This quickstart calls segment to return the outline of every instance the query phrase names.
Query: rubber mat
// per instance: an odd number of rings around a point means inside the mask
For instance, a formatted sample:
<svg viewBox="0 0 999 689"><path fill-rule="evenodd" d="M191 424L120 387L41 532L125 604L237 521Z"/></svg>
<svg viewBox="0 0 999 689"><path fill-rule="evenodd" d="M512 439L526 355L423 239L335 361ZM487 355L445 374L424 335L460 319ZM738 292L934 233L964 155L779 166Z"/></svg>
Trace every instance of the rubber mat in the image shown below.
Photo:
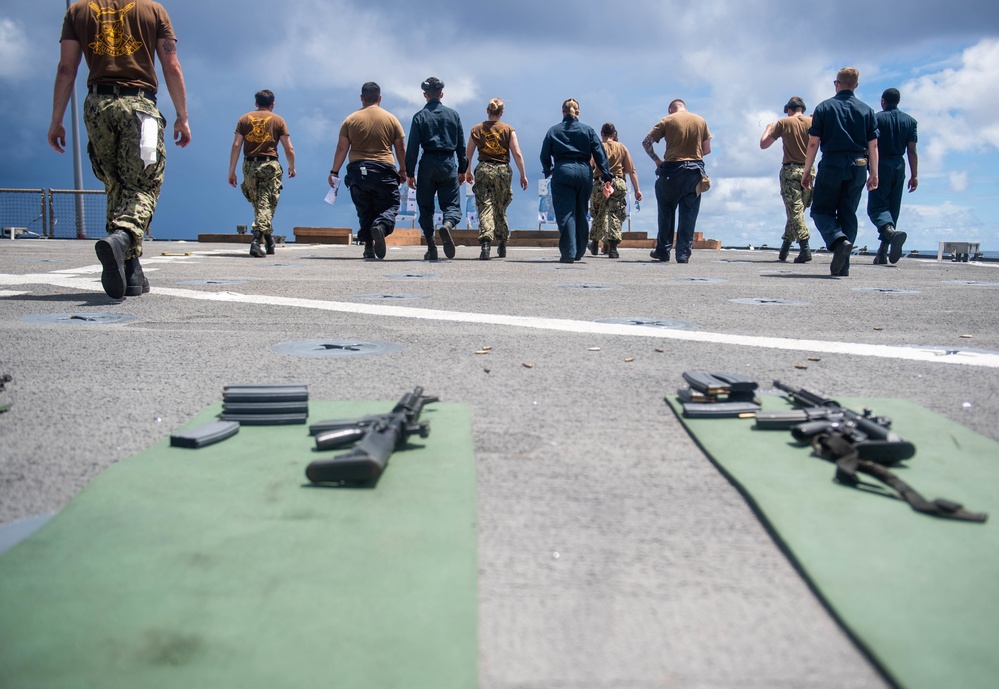
<svg viewBox="0 0 999 689"><path fill-rule="evenodd" d="M103 472L55 518L0 559L0 686L23 689L189 687L237 688L312 687L466 689L477 685L476 475L468 409L461 404L429 404L421 418L431 423L431 436L410 438L410 448L395 453L374 488L313 487L303 473L316 454L306 426L248 426L229 440L201 449L170 448L168 440ZM389 411L395 402L311 402L309 422ZM222 407L216 404L187 425L190 429L214 419Z"/></svg>
<svg viewBox="0 0 999 689"><path fill-rule="evenodd" d="M917 513L903 501L836 483L834 465L813 455L810 447L796 445L788 431L756 431L752 419L683 419L677 399L666 399L696 442L746 498L830 610L890 680L907 689L950 687L993 689L999 676L999 656L994 648L999 632L999 444L910 402L890 399L844 399L839 401L857 411L865 407L894 419L893 429L917 446L917 454L894 472L929 500L942 497L964 504L970 511L991 513L985 524L945 520ZM764 410L774 411L792 408L782 397L764 396Z"/></svg>

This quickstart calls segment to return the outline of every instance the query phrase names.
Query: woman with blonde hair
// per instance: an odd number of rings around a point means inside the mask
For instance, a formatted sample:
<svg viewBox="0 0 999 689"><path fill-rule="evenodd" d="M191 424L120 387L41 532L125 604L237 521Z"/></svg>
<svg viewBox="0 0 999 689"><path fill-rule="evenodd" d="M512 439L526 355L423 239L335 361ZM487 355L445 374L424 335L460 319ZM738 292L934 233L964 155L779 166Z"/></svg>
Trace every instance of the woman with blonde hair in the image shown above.
<svg viewBox="0 0 999 689"><path fill-rule="evenodd" d="M500 121L505 109L503 101L498 98L492 98L487 107L487 120L475 125L470 133L466 151L470 167L461 181L472 184L479 218L479 240L481 247L480 260L489 260L491 244L497 241L497 256L505 259L509 228L506 211L512 200L513 196L510 160L512 156L520 172L520 187L526 191L528 184L524 162L514 128ZM479 153L479 162L472 173L470 164L477 149Z"/></svg>
<svg viewBox="0 0 999 689"><path fill-rule="evenodd" d="M579 103L570 97L562 105L563 121L549 129L542 144L541 159L544 175L551 178L550 191L560 235L559 244L560 262L569 263L580 260L585 254L589 230L587 220L587 207L594 180L590 160L594 161L603 180L603 192L607 197L612 193L611 174L606 153L593 128L579 122Z"/></svg>
<svg viewBox="0 0 999 689"><path fill-rule="evenodd" d="M617 247L622 238L621 231L623 223L627 216L627 186L625 180L626 174L631 180L637 202L641 201L643 197L639 188L637 173L628 149L618 141L618 133L613 123L605 123L600 130L602 145L607 155L610 169L614 177L612 184L613 190L610 196L605 196L599 188L595 187L590 198L590 213L592 220L589 248L591 255L597 255L600 241L604 242L605 251L609 258L619 258Z"/></svg>

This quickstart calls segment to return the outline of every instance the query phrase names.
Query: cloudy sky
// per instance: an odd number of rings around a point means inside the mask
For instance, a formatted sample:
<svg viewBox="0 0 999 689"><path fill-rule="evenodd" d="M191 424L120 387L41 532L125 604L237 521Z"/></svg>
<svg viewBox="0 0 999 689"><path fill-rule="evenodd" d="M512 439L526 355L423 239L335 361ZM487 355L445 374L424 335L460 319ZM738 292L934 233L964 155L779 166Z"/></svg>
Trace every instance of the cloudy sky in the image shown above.
<svg viewBox="0 0 999 689"><path fill-rule="evenodd" d="M432 74L446 82L444 102L460 112L467 131L485 116L485 104L495 95L507 101L505 120L516 127L532 181L541 177L540 145L547 128L561 119L560 103L569 96L581 101L581 120L595 128L612 121L634 157L646 199L631 228L655 234L654 168L639 143L675 97L684 98L690 110L705 117L713 134L712 154L705 160L714 185L704 198L698 229L727 246L779 243L784 221L778 182L780 145L761 152L758 137L791 95L801 95L810 108L832 94L836 69L849 64L861 70L859 97L876 108L883 89L896 86L902 93L901 107L919 120L919 190L905 195L900 225L911 234L908 246L932 250L943 239L980 241L984 250L999 250L999 3L984 0L944 3L933 0L843 0L826 6L781 0L763 4L710 0L694 4L644 0L619 3L509 0L505 3L300 0L293 2L176 0L164 2L174 24L187 85L193 142L187 149L169 148L166 182L152 229L159 238L193 238L200 233L230 231L253 220L248 203L225 180L236 118L252 108L254 92L267 87L277 94L276 112L287 118L298 157L298 178L287 179L275 222L276 232L291 235L292 226L357 226L349 197L332 207L323 202L339 125L359 104L359 84L372 79L383 87L383 106L398 116L407 132L412 114L424 104L419 83ZM0 187L73 188L72 156L52 152L46 141L64 0L5 2L0 10L0 118L2 125ZM537 228L536 184L525 193L517 189L510 211L512 228ZM875 231L862 215L860 243L875 243ZM175 111L163 87L160 106L171 125ZM85 161L85 189L101 189ZM87 69L82 64L78 84L81 105Z"/></svg>

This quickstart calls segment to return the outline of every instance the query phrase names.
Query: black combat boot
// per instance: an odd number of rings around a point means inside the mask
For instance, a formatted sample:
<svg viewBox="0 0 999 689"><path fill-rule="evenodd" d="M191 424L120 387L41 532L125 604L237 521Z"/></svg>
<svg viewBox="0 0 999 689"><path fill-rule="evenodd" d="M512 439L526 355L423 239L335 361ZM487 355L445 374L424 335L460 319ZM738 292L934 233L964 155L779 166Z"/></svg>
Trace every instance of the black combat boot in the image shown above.
<svg viewBox="0 0 999 689"><path fill-rule="evenodd" d="M779 251L778 258L779 261L784 262L787 260L791 246L793 241L784 239Z"/></svg>
<svg viewBox="0 0 999 689"><path fill-rule="evenodd" d="M451 235L453 227L449 221L445 221L439 230L439 232L443 245L445 256L449 259L453 259L456 252L456 248Z"/></svg>
<svg viewBox="0 0 999 689"><path fill-rule="evenodd" d="M610 241L608 251L608 258L615 259L619 258L619 254L617 250L618 241Z"/></svg>
<svg viewBox="0 0 999 689"><path fill-rule="evenodd" d="M599 242L596 240L591 240L588 244L588 248L592 256L597 256L599 252Z"/></svg>
<svg viewBox="0 0 999 689"><path fill-rule="evenodd" d="M439 259L438 250L433 238L427 238L427 250L424 257L424 260L433 261L438 261Z"/></svg>
<svg viewBox="0 0 999 689"><path fill-rule="evenodd" d="M490 260L490 252L491 244L489 240L483 240L479 243L481 244L481 249L479 257L480 260Z"/></svg>
<svg viewBox="0 0 999 689"><path fill-rule="evenodd" d="M506 245L507 247L506 241L499 241L497 248L497 256L500 258L506 258Z"/></svg>
<svg viewBox="0 0 999 689"><path fill-rule="evenodd" d="M126 283L125 296L136 297L141 295L150 291L150 285L148 280L144 275L138 256L125 261L124 269L125 267Z"/></svg>
<svg viewBox="0 0 999 689"><path fill-rule="evenodd" d="M125 255L132 245L132 235L124 230L117 230L96 242L95 249L98 258L102 265L102 272L101 281L106 294L113 299L120 299L125 296L127 281L125 273Z"/></svg>
<svg viewBox="0 0 999 689"><path fill-rule="evenodd" d="M265 246L265 253L268 255L273 255L275 252L275 243L272 234L268 233L264 234Z"/></svg>
<svg viewBox="0 0 999 689"><path fill-rule="evenodd" d="M374 224L370 230L373 246L374 257L383 260L386 254L385 231L383 227L379 224Z"/></svg>
<svg viewBox="0 0 999 689"><path fill-rule="evenodd" d="M894 264L898 262L902 255L902 247L907 238L907 233L896 230L892 224L888 224L881 230L882 247L886 241L889 245L887 254L889 263Z"/></svg>
<svg viewBox="0 0 999 689"><path fill-rule="evenodd" d="M833 247L829 247L832 251L833 255L830 265L830 274L835 276L844 274L842 272L846 268L848 276L848 266L850 255L853 249L853 245L846 237L842 237L835 242Z"/></svg>
<svg viewBox="0 0 999 689"><path fill-rule="evenodd" d="M873 265L888 265L888 253L890 242L884 239L882 239L878 250L873 260Z"/></svg>
<svg viewBox="0 0 999 689"><path fill-rule="evenodd" d="M365 242L364 249L362 256L363 259L375 259L375 254L373 244L373 242L369 241Z"/></svg>
<svg viewBox="0 0 999 689"><path fill-rule="evenodd" d="M800 250L793 262L801 264L809 262L812 260L812 256L808 241L807 239L799 241Z"/></svg>
<svg viewBox="0 0 999 689"><path fill-rule="evenodd" d="M263 257L266 255L260 246L260 242L262 238L262 232L258 230L253 231L252 239L249 250L249 254L253 257Z"/></svg>

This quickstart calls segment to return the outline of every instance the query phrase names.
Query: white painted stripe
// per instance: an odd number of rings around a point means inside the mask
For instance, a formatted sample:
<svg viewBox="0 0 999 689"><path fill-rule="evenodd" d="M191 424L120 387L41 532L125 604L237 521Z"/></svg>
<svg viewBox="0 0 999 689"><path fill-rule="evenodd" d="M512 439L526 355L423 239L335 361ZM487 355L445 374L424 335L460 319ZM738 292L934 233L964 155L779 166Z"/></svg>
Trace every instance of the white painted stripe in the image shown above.
<svg viewBox="0 0 999 689"><path fill-rule="evenodd" d="M367 315L505 326L582 334L631 336L656 339L787 350L803 354L814 353L842 354L903 360L999 368L999 355L962 351L950 355L945 350L856 343L742 335L665 329L646 326L602 323L562 319L451 311L374 304L341 302L262 295L248 295L235 292L209 292L178 288L152 287L153 294L193 300L265 305ZM59 273L15 275L0 274L0 284L12 285L43 284L59 287L92 291L101 289L98 280Z"/></svg>

